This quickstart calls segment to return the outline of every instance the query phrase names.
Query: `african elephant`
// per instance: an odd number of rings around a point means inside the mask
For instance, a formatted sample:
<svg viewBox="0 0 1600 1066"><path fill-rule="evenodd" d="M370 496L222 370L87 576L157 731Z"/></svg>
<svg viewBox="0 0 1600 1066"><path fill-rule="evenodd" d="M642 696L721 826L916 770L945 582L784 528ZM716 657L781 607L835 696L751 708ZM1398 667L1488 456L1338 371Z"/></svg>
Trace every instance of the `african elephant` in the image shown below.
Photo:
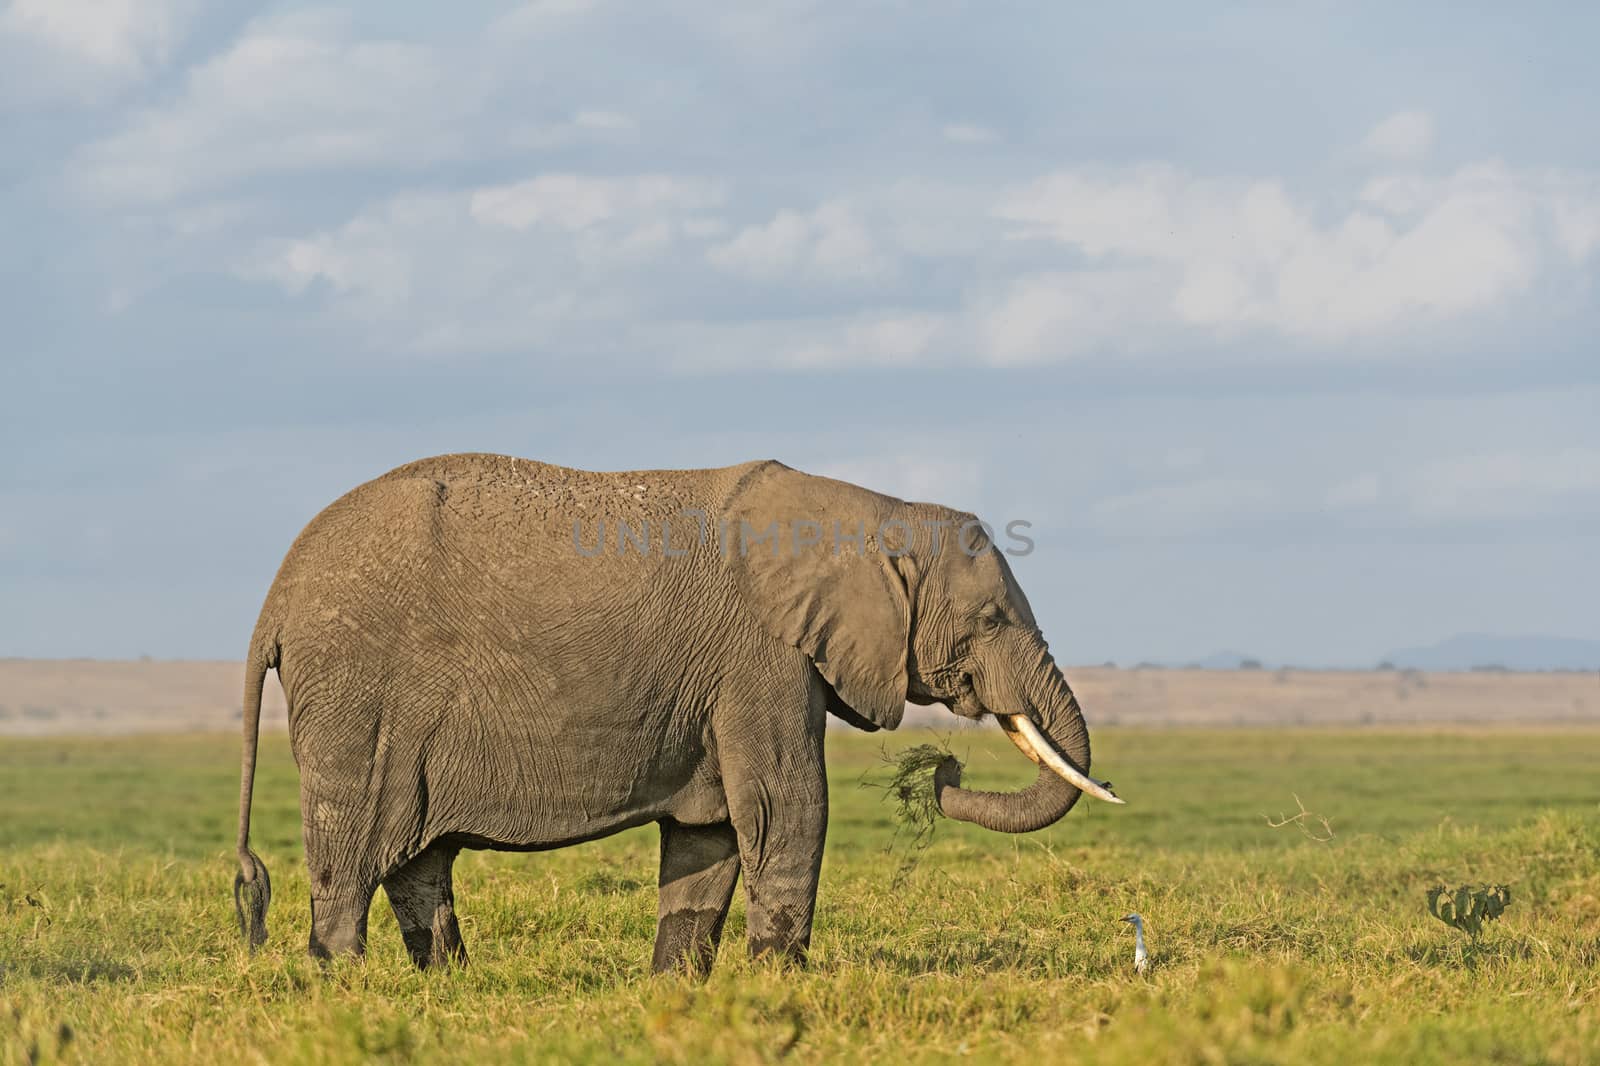
<svg viewBox="0 0 1600 1066"><path fill-rule="evenodd" d="M993 713L1040 770L1034 784L1014 794L962 790L953 759L936 771L936 798L945 815L1010 833L1037 830L1063 817L1083 790L1116 800L1089 776L1090 742L1077 701L1055 664L1005 558L970 514L900 500L767 461L717 469L595 473L496 455L458 454L419 460L357 487L317 515L294 542L269 590L250 644L246 671L236 910L252 947L264 942L270 879L248 842L261 691L266 670L276 667L287 698L312 898L311 954L363 953L370 900L382 884L417 965L466 960L452 899L452 864L460 848L544 851L654 822L660 826L659 914L653 969L709 970L738 876L744 875L750 950L805 960L828 813L822 734L829 713L867 731L897 726L907 701L943 704L967 719Z"/></svg>

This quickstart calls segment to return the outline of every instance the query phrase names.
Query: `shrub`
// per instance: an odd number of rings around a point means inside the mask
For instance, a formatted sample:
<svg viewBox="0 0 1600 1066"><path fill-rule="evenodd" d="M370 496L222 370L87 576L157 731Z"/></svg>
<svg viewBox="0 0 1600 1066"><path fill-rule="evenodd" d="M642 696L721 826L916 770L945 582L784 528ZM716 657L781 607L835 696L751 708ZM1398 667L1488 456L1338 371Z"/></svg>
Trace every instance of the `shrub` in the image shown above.
<svg viewBox="0 0 1600 1066"><path fill-rule="evenodd" d="M1426 896L1429 913L1442 922L1467 934L1474 944L1479 940L1484 924L1498 919L1512 900L1508 885L1463 886L1451 892L1440 884L1427 890Z"/></svg>

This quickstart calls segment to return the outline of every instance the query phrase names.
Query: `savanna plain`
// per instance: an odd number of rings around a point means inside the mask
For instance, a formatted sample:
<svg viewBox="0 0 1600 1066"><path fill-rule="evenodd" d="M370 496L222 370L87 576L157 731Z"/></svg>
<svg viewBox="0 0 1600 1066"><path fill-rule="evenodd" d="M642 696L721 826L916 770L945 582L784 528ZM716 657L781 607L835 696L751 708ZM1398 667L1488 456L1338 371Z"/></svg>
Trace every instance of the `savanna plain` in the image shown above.
<svg viewBox="0 0 1600 1066"><path fill-rule="evenodd" d="M831 820L810 967L799 972L745 959L742 903L736 903L715 972L705 984L648 974L655 915L656 830L648 827L575 848L539 854L464 853L456 868L457 903L472 963L462 971L413 970L381 893L374 905L367 960L324 967L305 957L309 893L300 849L297 781L285 734L264 734L252 839L274 875L269 945L252 957L241 944L231 898L239 739L226 733L0 738L0 1062L944 1062L1600 1062L1600 729L1572 721L1553 726L1416 724L1286 728L1100 725L1093 768L1131 802L1121 809L1085 801L1055 828L1015 838L943 821L920 849L897 820L885 760L915 743L948 743L979 787L1016 787L1033 772L995 730L829 733ZM1475 943L1427 914L1426 889L1481 882L1510 884L1513 904ZM1129 910L1146 917L1153 967L1135 974ZM1515 678L1483 678L1503 698L1515 693Z"/></svg>

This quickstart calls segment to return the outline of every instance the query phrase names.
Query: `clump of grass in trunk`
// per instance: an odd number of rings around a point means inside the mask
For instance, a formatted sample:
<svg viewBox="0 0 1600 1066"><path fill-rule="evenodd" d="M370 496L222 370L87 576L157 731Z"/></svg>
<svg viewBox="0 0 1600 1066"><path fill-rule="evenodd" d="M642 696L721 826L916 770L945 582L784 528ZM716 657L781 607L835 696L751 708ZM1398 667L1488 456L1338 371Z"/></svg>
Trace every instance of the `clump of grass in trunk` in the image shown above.
<svg viewBox="0 0 1600 1066"><path fill-rule="evenodd" d="M938 820L942 817L936 799L934 783L935 772L945 759L953 756L946 738L939 742L915 745L895 755L884 749L879 750L881 761L894 769L886 782L863 780L862 786L884 788L885 798L894 800L897 829L889 850L907 834L911 848L901 862L895 880L901 879L914 868L917 855L931 843Z"/></svg>

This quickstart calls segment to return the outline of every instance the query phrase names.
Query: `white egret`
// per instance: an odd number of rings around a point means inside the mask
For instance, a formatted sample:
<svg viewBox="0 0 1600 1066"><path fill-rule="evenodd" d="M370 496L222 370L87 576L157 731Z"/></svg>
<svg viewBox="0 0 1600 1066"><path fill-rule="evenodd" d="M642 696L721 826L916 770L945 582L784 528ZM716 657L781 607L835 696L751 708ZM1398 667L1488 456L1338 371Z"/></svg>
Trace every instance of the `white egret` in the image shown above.
<svg viewBox="0 0 1600 1066"><path fill-rule="evenodd" d="M1149 958L1144 938L1143 921L1142 917L1136 913L1130 913L1119 920L1130 923L1134 927L1136 940L1135 945L1134 968L1137 973L1142 975L1148 972L1149 966Z"/></svg>

